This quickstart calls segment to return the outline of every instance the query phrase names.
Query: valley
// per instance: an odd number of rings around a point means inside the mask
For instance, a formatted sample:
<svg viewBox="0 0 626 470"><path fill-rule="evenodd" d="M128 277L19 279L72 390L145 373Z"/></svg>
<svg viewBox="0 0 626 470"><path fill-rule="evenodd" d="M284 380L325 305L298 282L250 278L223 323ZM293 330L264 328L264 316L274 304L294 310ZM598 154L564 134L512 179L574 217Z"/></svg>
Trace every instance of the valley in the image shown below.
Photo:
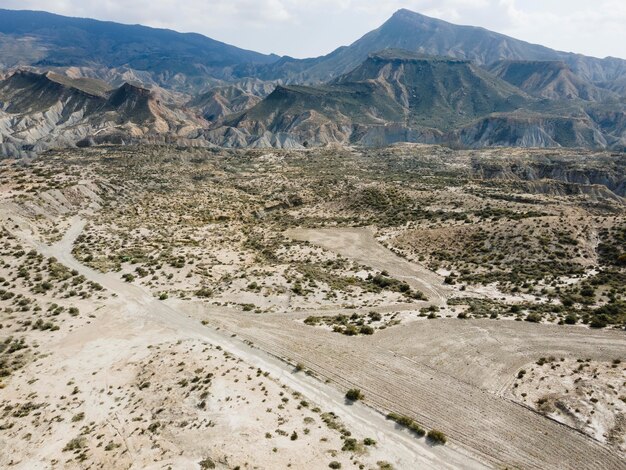
<svg viewBox="0 0 626 470"><path fill-rule="evenodd" d="M626 59L565 52L574 48L619 54L625 12L609 2L588 6L561 2L421 2L428 16L400 7L412 2L207 2L67 2L50 2L50 12L0 8L0 469L364 470L465 469L529 470L625 470L626 456ZM273 54L272 48L322 54L312 57ZM550 38L564 51L521 40ZM31 9L45 4L35 0L4 5ZM465 24L473 19L516 37ZM253 51L211 38L223 36Z"/></svg>

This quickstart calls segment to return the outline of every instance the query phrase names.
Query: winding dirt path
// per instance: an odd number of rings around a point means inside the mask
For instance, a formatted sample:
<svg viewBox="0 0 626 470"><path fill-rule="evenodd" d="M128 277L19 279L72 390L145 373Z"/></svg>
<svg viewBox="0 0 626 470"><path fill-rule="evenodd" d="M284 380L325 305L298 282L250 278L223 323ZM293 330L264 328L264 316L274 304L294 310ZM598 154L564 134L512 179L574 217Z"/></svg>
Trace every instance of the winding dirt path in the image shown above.
<svg viewBox="0 0 626 470"><path fill-rule="evenodd" d="M71 253L74 242L84 228L86 222L76 217L61 241L51 246L37 241L22 223L23 230L16 230L16 234L24 243L33 247L45 256L53 257L71 269L75 269L88 279L99 283L117 296L112 300L113 308L124 315L128 322L154 325L174 332L179 337L205 340L226 350L242 359L249 364L267 371L282 383L301 393L324 410L335 412L348 427L365 435L373 436L391 457L390 461L399 469L427 468L438 469L485 468L485 464L471 456L467 450L454 444L443 447L432 447L389 422L382 414L363 404L347 404L342 391L303 373L295 373L292 366L279 358L284 355L278 350L267 352L247 344L241 338L233 337L231 331L220 331L202 325L198 320L179 312L179 303L159 301L142 287L124 282L113 274L103 274L80 263ZM224 309L211 308L212 315L236 318L242 313Z"/></svg>
<svg viewBox="0 0 626 470"><path fill-rule="evenodd" d="M513 368L553 352L570 356L588 352L593 357L626 357L626 340L621 332L591 332L577 329L512 322L441 320L403 325L369 337L352 338L304 325L292 315L255 315L209 306L202 302L158 301L142 288L122 281L113 275L99 273L80 264L71 254L72 243L84 227L84 223L77 218L63 239L51 248L22 233L23 238L47 256L55 256L63 263L116 293L130 321L149 321L172 330L182 337L201 338L220 346L253 365L268 371L284 383L329 410L336 412L348 426L374 436L394 456L396 468L480 468L484 463L501 468L626 470L625 462L610 449L573 429L550 420L506 398L502 393ZM316 237L309 233L307 238L331 245L336 242L336 250L360 262L411 280L413 285L444 301L448 293L437 277L403 260L374 242L360 242L363 232L346 230L338 237L329 230ZM378 410L405 413L426 427L441 429L451 438L450 446L433 448L390 424L382 415L362 404L346 406L341 390L355 386L364 391L367 403ZM332 382L333 387L304 374L297 374L281 358L301 362L317 376ZM201 326L200 319L208 320L215 329ZM254 343L252 348L241 340Z"/></svg>

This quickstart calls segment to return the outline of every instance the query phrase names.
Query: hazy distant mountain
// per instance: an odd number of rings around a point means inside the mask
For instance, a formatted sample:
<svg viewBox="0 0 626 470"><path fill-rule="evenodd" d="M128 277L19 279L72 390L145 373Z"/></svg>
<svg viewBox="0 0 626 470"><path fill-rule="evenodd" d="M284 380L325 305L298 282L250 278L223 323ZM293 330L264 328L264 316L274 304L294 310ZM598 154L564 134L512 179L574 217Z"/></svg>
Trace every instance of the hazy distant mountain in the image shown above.
<svg viewBox="0 0 626 470"><path fill-rule="evenodd" d="M238 48L198 34L178 32L135 25L126 25L89 19L65 17L44 12L0 10L0 67L7 68L22 65L41 67L83 67L116 69L121 68L148 72L156 82L163 86L176 82L182 74L189 82L204 81L209 77L228 78L232 67L246 63L269 63L277 60L278 56L270 56Z"/></svg>
<svg viewBox="0 0 626 470"><path fill-rule="evenodd" d="M283 78L293 82L312 81L324 81L348 72L365 60L370 53L389 48L397 48L430 55L451 57L470 60L480 65L489 65L501 60L560 61L564 62L582 79L597 82L613 82L626 74L626 60L612 58L598 59L581 55L556 51L539 45L532 44L478 27L456 25L403 9L398 11L379 28L367 34L349 46L340 48L325 56L303 61L285 58L270 65L255 67L242 68L238 73L255 73L261 78L274 79Z"/></svg>

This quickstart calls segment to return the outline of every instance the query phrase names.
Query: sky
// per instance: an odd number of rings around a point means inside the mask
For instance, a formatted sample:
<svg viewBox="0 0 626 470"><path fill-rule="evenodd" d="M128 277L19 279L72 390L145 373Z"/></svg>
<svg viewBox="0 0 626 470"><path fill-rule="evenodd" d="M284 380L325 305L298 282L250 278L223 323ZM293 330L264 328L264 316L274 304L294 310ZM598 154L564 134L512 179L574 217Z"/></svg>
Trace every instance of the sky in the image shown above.
<svg viewBox="0 0 626 470"><path fill-rule="evenodd" d="M338 0L0 0L0 8L42 10L67 15L167 28L185 32L197 32L224 42L255 51L303 58L323 55L342 45L349 45L367 32L380 26L398 9L405 8L454 23L479 26L524 40L556 49L600 57L612 56L626 58L626 0Z"/></svg>

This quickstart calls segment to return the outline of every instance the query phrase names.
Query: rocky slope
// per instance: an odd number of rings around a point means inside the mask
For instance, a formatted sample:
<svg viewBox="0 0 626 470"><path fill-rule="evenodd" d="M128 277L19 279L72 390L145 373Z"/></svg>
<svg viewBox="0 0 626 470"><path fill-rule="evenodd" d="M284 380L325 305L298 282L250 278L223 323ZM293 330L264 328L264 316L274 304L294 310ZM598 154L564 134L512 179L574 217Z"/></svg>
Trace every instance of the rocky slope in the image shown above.
<svg viewBox="0 0 626 470"><path fill-rule="evenodd" d="M175 140L190 145L217 145L231 147L301 147L334 143L383 146L398 142L440 143L469 148L496 146L579 147L626 150L626 62L619 59L598 59L561 52L516 40L481 28L454 25L402 9L388 21L350 46L341 48L324 57L303 60L265 55L239 49L198 35L32 12L0 11L0 156L29 154L57 146ZM23 63L17 70L3 70Z"/></svg>
<svg viewBox="0 0 626 470"><path fill-rule="evenodd" d="M626 197L626 159L624 155L597 154L591 155L573 151L569 154L554 152L543 152L541 156L531 153L526 156L521 155L508 157L484 157L472 159L472 170L475 175L487 179L515 180L528 182L533 192L547 192L553 194L559 194L559 190L573 192L608 196L615 199L615 196ZM556 182L564 183L569 186L559 186Z"/></svg>
<svg viewBox="0 0 626 470"><path fill-rule="evenodd" d="M375 146L382 146L399 142L444 143L469 148L497 146L544 147L626 148L626 117L624 105L613 95L612 102L588 102L584 99L600 98L610 94L571 75L567 67L552 63L544 71L537 65L523 66L523 74L512 74L513 67L499 68L510 81L521 75L527 77L520 82L533 96L465 60L424 56L401 50L386 50L372 55L356 69L324 85L312 86L282 86L248 111L227 117L205 134L206 138L215 144L229 146L296 146L321 145L335 142Z"/></svg>
<svg viewBox="0 0 626 470"><path fill-rule="evenodd" d="M490 71L500 78L533 95L550 100L580 100L597 102L612 99L618 99L617 94L594 85L575 75L571 69L565 62L559 61L500 61L490 66Z"/></svg>
<svg viewBox="0 0 626 470"><path fill-rule="evenodd" d="M216 121L223 118L228 115L244 111L252 107L257 104L274 90L276 84L255 79L244 79L230 85L218 86L194 98L187 103L188 107L196 109L204 118L210 121Z"/></svg>
<svg viewBox="0 0 626 470"><path fill-rule="evenodd" d="M350 142L370 145L387 144L399 141L434 141L455 126L488 113L513 110L531 99L524 93L466 61L446 58L426 57L399 50L387 50L372 55L356 69L323 86L279 86L271 95L248 111L227 118L206 137L217 143L227 145L265 145L268 141L285 142L289 145L322 144L333 142Z"/></svg>
<svg viewBox="0 0 626 470"><path fill-rule="evenodd" d="M146 138L185 137L194 130L207 124L193 114L163 105L157 94L147 89L127 84L111 91L104 83L93 80L76 80L50 73L43 74L21 71L11 75L0 83L0 154L11 156L23 156L52 147L79 145L91 145L97 143L123 143Z"/></svg>

